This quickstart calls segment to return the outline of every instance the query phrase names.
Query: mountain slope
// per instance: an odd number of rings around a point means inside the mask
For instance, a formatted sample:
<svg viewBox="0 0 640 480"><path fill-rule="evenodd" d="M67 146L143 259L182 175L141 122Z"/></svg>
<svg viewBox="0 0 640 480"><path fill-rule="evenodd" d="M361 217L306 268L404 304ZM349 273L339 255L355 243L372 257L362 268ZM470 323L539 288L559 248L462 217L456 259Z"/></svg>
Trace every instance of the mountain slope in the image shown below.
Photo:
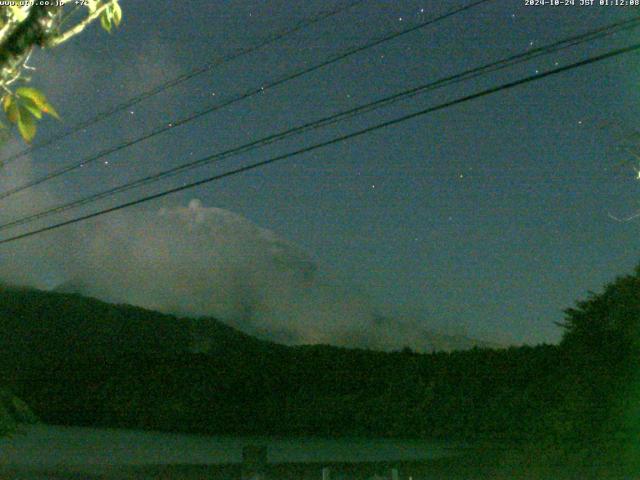
<svg viewBox="0 0 640 480"><path fill-rule="evenodd" d="M421 355L406 351L393 353L322 345L290 347L256 339L212 319L185 319L125 305L113 305L77 295L6 287L0 288L0 377L43 421L51 423L214 433L344 435L467 435L484 431L518 432L524 420L552 401L545 386L559 363L557 347L547 346L502 350L479 350Z"/></svg>

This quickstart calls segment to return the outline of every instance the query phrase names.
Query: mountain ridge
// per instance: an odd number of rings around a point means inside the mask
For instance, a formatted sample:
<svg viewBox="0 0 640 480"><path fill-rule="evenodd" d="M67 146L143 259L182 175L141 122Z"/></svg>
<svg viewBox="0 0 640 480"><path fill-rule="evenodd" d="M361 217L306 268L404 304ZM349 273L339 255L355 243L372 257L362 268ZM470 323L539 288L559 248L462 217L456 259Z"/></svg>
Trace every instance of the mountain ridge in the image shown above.
<svg viewBox="0 0 640 480"><path fill-rule="evenodd" d="M115 305L78 295L4 286L0 288L0 377L4 385L27 404L44 423L215 434L418 436L464 435L489 429L512 429L510 418L494 413L498 401L514 389L512 378L531 378L526 389L539 389L559 350L554 346L523 347L498 350L475 348L466 351L419 354L408 348L393 352L325 345L286 346L252 337L213 318L193 319L164 314L128 305ZM491 398L486 399L487 391L480 385L491 385ZM471 416L468 411L469 401L477 411ZM523 405L513 403L514 416Z"/></svg>
<svg viewBox="0 0 640 480"><path fill-rule="evenodd" d="M226 325L254 338L290 346L301 345L323 344L349 348L361 348L388 351L395 351L406 348L425 353L436 351L445 351L462 350L474 348L504 348L508 346L498 342L481 340L461 334L446 334L426 327L416 320L407 318L396 318L391 316L375 315L370 323L372 328L362 331L347 331L347 335L333 339L334 341L311 343L300 340L293 329L259 326L254 325L250 318L244 317L237 317L221 320L211 316L193 316L186 314L182 315L174 313L161 312L151 309L145 310L182 318L192 319L195 329L198 322L206 325L211 320ZM55 293L73 294L102 301L90 295L85 294L82 286L71 283L65 283L51 290ZM403 345L399 345L390 339L399 334L406 340ZM206 350L207 339L200 339L198 349L202 351ZM127 305L127 304L108 302L104 302L113 305ZM202 333L206 333L206 328L200 328Z"/></svg>

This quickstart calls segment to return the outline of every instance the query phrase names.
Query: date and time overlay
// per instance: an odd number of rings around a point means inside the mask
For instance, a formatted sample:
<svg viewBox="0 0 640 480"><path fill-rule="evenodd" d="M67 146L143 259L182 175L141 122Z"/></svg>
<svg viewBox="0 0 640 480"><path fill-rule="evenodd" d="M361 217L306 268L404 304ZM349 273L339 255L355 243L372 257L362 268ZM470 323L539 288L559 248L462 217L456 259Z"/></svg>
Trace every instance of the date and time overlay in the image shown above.
<svg viewBox="0 0 640 480"><path fill-rule="evenodd" d="M640 0L524 0L524 6L533 7L541 6L552 7L559 7L563 6L568 7L578 6L587 7L601 6L606 7L629 7L640 6ZM87 0L0 0L0 6L32 6L36 5L51 6L76 5L81 6L88 4Z"/></svg>
<svg viewBox="0 0 640 480"><path fill-rule="evenodd" d="M524 6L533 7L537 6L556 7L566 6L567 7L579 6L584 7L593 7L597 6L608 7L629 7L640 6L640 0L524 0Z"/></svg>

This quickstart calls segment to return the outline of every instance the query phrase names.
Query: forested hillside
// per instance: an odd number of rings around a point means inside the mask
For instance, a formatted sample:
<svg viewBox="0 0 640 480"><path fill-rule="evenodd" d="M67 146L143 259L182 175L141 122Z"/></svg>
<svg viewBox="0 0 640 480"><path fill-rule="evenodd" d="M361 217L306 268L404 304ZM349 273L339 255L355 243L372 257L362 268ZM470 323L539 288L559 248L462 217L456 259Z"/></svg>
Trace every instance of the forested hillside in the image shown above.
<svg viewBox="0 0 640 480"><path fill-rule="evenodd" d="M220 433L416 436L527 438L536 437L573 438L634 431L638 426L638 333L640 313L640 275L636 274L621 278L567 312L564 340L558 345L418 354L408 350L391 353L320 346L287 347L254 339L212 319L184 319L123 305L112 305L82 296L6 287L0 291L0 369L5 384L29 405L43 421L52 423ZM199 353L203 342L207 344L206 353Z"/></svg>

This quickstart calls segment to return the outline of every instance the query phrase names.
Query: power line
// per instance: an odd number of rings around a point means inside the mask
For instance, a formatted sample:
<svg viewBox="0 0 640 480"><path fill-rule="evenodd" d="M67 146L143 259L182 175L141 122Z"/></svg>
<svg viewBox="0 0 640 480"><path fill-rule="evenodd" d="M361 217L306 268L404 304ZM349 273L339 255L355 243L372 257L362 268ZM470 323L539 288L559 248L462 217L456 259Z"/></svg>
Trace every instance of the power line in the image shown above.
<svg viewBox="0 0 640 480"><path fill-rule="evenodd" d="M280 132L259 139L176 167L73 201L44 210L0 225L0 230L25 224L120 193L152 183L204 165L246 152L307 131L327 126L346 119L354 117L431 90L474 78L515 65L534 58L612 34L623 29L634 28L640 25L640 16L632 19L602 27L525 52L507 57L503 59L400 92L366 104L344 111Z"/></svg>
<svg viewBox="0 0 640 480"><path fill-rule="evenodd" d="M491 0L480 0L465 6L453 9L442 15L430 19L403 30L386 35L360 46L353 47L330 57L310 67L295 71L269 83L235 96L223 102L216 103L202 110L196 112L176 121L161 126L142 136L106 149L72 164L49 173L41 177L0 193L0 200L8 197L26 189L33 187L86 166L106 156L119 151L183 125L235 103L264 92L269 89L276 87L358 53L396 38L445 19Z"/></svg>
<svg viewBox="0 0 640 480"><path fill-rule="evenodd" d="M509 89L554 75L640 49L640 42L627 47L613 50L606 53L545 72L526 77L450 101L412 113L325 141L265 160L257 162L181 186L170 189L88 214L41 228L0 240L0 245L12 242L83 221L137 205L175 193L252 170L289 158L306 153L353 138L440 110L501 91Z"/></svg>
<svg viewBox="0 0 640 480"><path fill-rule="evenodd" d="M199 68L168 81L135 97L99 114L87 121L77 125L65 132L39 144L21 151L0 162L0 167L33 151L50 145L94 124L99 122L118 112L136 105L142 101L210 70L215 67L253 52L321 20L341 12L361 3L366 0L358 0L345 7L326 13L320 17L313 18L296 27L287 30L256 46L245 49L230 55L218 61ZM427 20L405 29L387 35L371 42L344 52L316 66L301 72L297 76L303 75L393 39L412 32L470 9L493 0L477 0L467 5L451 10L444 14ZM260 89L252 94L260 93ZM222 108L222 105L215 108Z"/></svg>
<svg viewBox="0 0 640 480"><path fill-rule="evenodd" d="M33 151L46 147L107 118L118 112L136 105L146 99L156 95L163 91L178 85L222 65L266 47L288 36L301 31L314 24L348 10L366 1L367 0L354 0L346 5L303 19L292 27L285 29L270 36L254 45L240 49L228 55L182 74L154 87L144 91L137 95L100 113L85 121L77 124L68 130L35 145L26 148L8 157L0 162L1 167Z"/></svg>
<svg viewBox="0 0 640 480"><path fill-rule="evenodd" d="M262 86L235 96L221 103L216 103L204 109L191 114L181 119L155 129L144 135L108 148L72 164L0 193L0 200L7 198L26 189L39 185L86 166L112 154L171 130L184 125L201 117L285 83L347 57L366 48L371 48L373 42L363 46L350 49L345 52L329 58L313 66L294 72ZM528 57L532 58L609 35L621 30L637 27L640 23L640 16L627 20L621 21L563 40L519 54L481 68L488 70L492 68L498 69L510 66L508 62L517 63ZM473 4L453 10L441 16L405 30L399 33L404 34L453 15L487 0L482 0ZM382 39L376 40L375 45L388 40L390 36L386 36ZM470 75L478 69L471 69L463 74ZM448 77L447 82L454 79ZM393 38L399 35L395 33ZM425 89L421 87L417 90Z"/></svg>

